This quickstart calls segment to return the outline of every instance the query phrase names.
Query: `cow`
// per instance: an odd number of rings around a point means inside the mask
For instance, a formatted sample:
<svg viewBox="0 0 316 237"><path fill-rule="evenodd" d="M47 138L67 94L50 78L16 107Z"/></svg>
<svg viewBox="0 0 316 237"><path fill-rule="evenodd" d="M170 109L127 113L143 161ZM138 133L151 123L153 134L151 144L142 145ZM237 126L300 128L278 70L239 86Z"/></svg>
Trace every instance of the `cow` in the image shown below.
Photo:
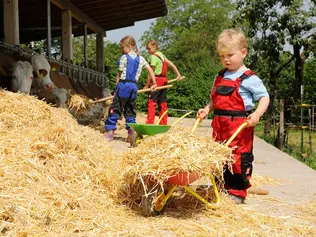
<svg viewBox="0 0 316 237"><path fill-rule="evenodd" d="M55 86L53 82L51 81L49 73L50 71L50 66L46 58L42 55L33 55L30 61L25 61L20 60L16 62L13 58L6 56L1 56L0 62L1 74L1 79L0 86L14 92L20 91L28 94L37 92L43 89L46 91L52 92Z"/></svg>
<svg viewBox="0 0 316 237"><path fill-rule="evenodd" d="M33 82L33 68L31 64L29 62L25 61L19 61L15 63L14 63L13 67L12 76L12 90L13 92L17 92L19 91L28 94L30 93L31 86Z"/></svg>
<svg viewBox="0 0 316 237"><path fill-rule="evenodd" d="M5 65L3 63L0 67L0 87L14 92L18 92L19 91L28 94L30 93L31 86L33 81L33 68L31 64L29 62L25 61L21 61L15 62L10 60L6 62L10 62L10 66L8 67L9 64Z"/></svg>
<svg viewBox="0 0 316 237"><path fill-rule="evenodd" d="M34 78L32 86L33 88L38 90L45 89L46 91L53 92L53 90L55 86L50 77L51 66L43 55L37 54L38 55L33 55L31 59L31 62L33 69Z"/></svg>

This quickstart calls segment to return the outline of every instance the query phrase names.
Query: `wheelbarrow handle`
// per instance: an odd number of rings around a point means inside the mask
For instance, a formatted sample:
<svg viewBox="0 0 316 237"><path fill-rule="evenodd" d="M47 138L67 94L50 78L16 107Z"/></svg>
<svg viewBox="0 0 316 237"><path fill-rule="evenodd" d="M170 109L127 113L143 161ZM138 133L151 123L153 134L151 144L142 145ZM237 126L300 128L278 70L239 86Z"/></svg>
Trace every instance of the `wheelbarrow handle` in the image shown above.
<svg viewBox="0 0 316 237"><path fill-rule="evenodd" d="M202 122L203 119L199 116L197 116L196 119L196 121L191 131L193 133L195 130L197 126L200 122Z"/></svg>
<svg viewBox="0 0 316 237"><path fill-rule="evenodd" d="M245 122L238 127L238 128L233 134L230 138L225 144L225 146L229 146L230 144L235 138L244 127L248 126L248 122Z"/></svg>
<svg viewBox="0 0 316 237"><path fill-rule="evenodd" d="M190 114L194 112L192 111L189 112L185 114L173 123L172 123L171 127L178 123L178 122Z"/></svg>

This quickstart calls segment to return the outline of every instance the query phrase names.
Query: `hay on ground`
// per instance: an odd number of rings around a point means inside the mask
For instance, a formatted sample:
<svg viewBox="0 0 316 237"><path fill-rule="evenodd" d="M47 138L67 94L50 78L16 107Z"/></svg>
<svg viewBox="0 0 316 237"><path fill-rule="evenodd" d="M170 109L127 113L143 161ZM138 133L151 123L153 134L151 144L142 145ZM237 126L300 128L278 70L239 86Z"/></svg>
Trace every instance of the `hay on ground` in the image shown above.
<svg viewBox="0 0 316 237"><path fill-rule="evenodd" d="M0 91L0 230L1 236L17 236L21 237L40 236L69 236L74 237L85 236L89 237L100 236L316 236L315 219L307 219L315 211L315 205L306 207L306 211L298 212L295 219L274 217L246 209L247 205L241 206L234 205L223 196L218 209L214 210L207 210L203 205L199 206L197 201L188 201L189 207L176 203L168 208L165 215L158 218L146 218L118 203L116 194L122 184L121 175L126 168L130 168L131 162L118 155L110 144L104 141L102 134L90 128L78 125L66 109L54 108L31 96ZM306 219L305 223L297 222L296 219ZM198 144L191 144L194 149Z"/></svg>

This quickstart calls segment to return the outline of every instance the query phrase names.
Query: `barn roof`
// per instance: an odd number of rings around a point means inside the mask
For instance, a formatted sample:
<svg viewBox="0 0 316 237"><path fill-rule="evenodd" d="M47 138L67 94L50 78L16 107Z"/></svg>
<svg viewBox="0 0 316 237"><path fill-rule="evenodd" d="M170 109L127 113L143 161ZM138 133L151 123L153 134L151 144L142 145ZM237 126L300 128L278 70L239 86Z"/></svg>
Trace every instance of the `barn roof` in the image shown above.
<svg viewBox="0 0 316 237"><path fill-rule="evenodd" d="M51 0L51 15L52 37L59 36L61 35L61 5L66 6L65 10L70 6L74 9L79 10L76 12L80 15L86 16L91 20L90 22L95 23L105 31L129 26L133 26L135 22L152 18L163 16L167 14L167 9L165 0ZM30 0L19 0L19 13L20 35L20 42L26 42L44 39L47 37L47 33L46 29L47 23L47 10L46 1ZM84 34L84 23L79 20L73 14L72 22L73 30L73 35L78 36ZM91 29L87 33L94 33Z"/></svg>

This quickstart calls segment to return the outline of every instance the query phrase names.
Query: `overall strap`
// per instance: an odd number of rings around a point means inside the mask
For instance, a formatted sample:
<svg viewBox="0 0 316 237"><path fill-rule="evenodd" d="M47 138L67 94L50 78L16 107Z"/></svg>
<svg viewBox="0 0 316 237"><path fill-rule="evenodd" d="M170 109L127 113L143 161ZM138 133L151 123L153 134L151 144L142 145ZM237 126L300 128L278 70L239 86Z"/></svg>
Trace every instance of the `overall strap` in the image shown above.
<svg viewBox="0 0 316 237"><path fill-rule="evenodd" d="M126 79L129 80L135 80L136 82L136 76L138 69L140 61L140 58L138 54L134 59L128 54L126 54L127 60L126 75Z"/></svg>
<svg viewBox="0 0 316 237"><path fill-rule="evenodd" d="M157 75L154 76L158 77L165 77L166 75L168 66L167 65L166 60L161 58L158 54L151 54L159 58L162 62L162 70L161 74Z"/></svg>
<svg viewBox="0 0 316 237"><path fill-rule="evenodd" d="M227 70L227 68L223 68L225 69L220 70L218 74L219 77L220 75L222 78Z"/></svg>
<svg viewBox="0 0 316 237"><path fill-rule="evenodd" d="M255 73L253 71L249 70L246 71L239 77L241 81L242 81L247 78L253 75L255 75Z"/></svg>
<svg viewBox="0 0 316 237"><path fill-rule="evenodd" d="M154 53L155 54L151 54L159 58L162 62L163 64L164 61L159 55Z"/></svg>

